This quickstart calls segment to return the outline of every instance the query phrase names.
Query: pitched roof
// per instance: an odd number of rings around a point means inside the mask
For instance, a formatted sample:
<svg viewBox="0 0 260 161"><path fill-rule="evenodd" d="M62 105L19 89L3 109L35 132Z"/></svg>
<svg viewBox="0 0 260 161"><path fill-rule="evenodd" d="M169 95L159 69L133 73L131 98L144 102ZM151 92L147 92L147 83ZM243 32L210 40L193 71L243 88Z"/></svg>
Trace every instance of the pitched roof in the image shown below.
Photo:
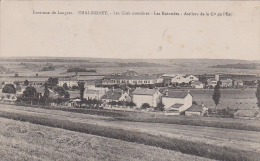
<svg viewBox="0 0 260 161"><path fill-rule="evenodd" d="M191 107L186 110L186 111L195 112L201 112L203 107L200 105L192 105Z"/></svg>
<svg viewBox="0 0 260 161"><path fill-rule="evenodd" d="M78 81L78 79L74 77L71 77L67 78L58 78L58 81Z"/></svg>
<svg viewBox="0 0 260 161"><path fill-rule="evenodd" d="M202 82L198 81L193 81L192 84L195 85L199 85L204 84Z"/></svg>
<svg viewBox="0 0 260 161"><path fill-rule="evenodd" d="M171 106L173 108L179 108L185 104L181 104L177 103Z"/></svg>
<svg viewBox="0 0 260 161"><path fill-rule="evenodd" d="M210 82L214 81L218 81L214 78L209 78L207 81L209 82L210 80Z"/></svg>
<svg viewBox="0 0 260 161"><path fill-rule="evenodd" d="M134 90L132 94L135 95L153 95L159 90L155 89L143 88L138 88Z"/></svg>
<svg viewBox="0 0 260 161"><path fill-rule="evenodd" d="M185 98L189 93L186 91L168 91L168 95L167 96L165 91L165 95L164 93L163 97L174 98Z"/></svg>
<svg viewBox="0 0 260 161"><path fill-rule="evenodd" d="M115 90L113 91L112 89L111 91L105 92L107 93L100 98L102 99L117 100L119 100L120 96L121 98L122 92L121 90Z"/></svg>
<svg viewBox="0 0 260 161"><path fill-rule="evenodd" d="M123 80L121 79L126 80L153 80L158 78L158 76L154 75L137 75L139 76L133 75L134 76L130 75L132 76L126 75L110 75L103 78L108 79L112 79L121 80L119 79Z"/></svg>
<svg viewBox="0 0 260 161"><path fill-rule="evenodd" d="M182 77L186 78L190 76L193 76L189 74L185 75Z"/></svg>
<svg viewBox="0 0 260 161"><path fill-rule="evenodd" d="M78 75L77 80L84 81L98 80L100 80L104 78L106 76L98 76L92 75L94 76L79 76Z"/></svg>

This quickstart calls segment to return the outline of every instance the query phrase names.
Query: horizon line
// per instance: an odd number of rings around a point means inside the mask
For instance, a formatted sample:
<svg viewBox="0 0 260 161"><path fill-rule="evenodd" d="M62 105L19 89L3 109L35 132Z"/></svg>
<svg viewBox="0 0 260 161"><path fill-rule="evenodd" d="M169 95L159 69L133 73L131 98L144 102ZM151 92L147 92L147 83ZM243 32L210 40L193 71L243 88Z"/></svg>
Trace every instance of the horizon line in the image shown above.
<svg viewBox="0 0 260 161"><path fill-rule="evenodd" d="M24 58L29 58L33 59L38 58L49 58L66 59L74 58L94 59L111 59L128 60L230 60L247 61L260 61L260 60L252 59L246 59L224 58L120 58L102 57L76 57L68 56L64 57L58 56L1 56L0 54L0 60L1 58L8 59L8 58L11 59L19 58L17 59Z"/></svg>

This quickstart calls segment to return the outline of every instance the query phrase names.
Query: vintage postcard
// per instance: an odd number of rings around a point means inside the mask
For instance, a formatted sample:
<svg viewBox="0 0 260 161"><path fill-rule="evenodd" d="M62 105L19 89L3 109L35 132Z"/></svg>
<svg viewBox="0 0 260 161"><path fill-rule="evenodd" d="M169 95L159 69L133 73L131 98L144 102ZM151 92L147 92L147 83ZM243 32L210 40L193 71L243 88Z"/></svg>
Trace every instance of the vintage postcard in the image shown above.
<svg viewBox="0 0 260 161"><path fill-rule="evenodd" d="M0 0L0 150L0 161L50 161L54 160L75 161L106 161L138 161L191 160L256 161L260 160L260 1L234 1L213 0L193 1L125 0L87 1L58 0L54 1L44 0Z"/></svg>

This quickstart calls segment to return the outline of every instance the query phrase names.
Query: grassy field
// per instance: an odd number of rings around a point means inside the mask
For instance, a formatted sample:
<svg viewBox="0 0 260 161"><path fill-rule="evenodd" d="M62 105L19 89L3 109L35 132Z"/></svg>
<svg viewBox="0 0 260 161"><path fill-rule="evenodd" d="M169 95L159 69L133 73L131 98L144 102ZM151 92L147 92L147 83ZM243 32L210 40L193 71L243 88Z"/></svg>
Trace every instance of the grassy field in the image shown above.
<svg viewBox="0 0 260 161"><path fill-rule="evenodd" d="M52 107L48 108L44 107L49 110L45 110L40 108L35 108L20 106L16 106L4 105L11 109L18 109L24 111L28 111L55 114L68 116L66 112L70 112L70 116L73 116L86 119L90 117L90 115L95 118L90 119L103 119L115 121L117 120L122 121L138 122L163 123L171 124L188 125L196 126L213 127L230 129L245 130L256 131L260 131L260 120L247 120L243 119L225 118L207 117L185 116L166 116L162 113L155 116L154 113L148 113L129 111L109 110L103 109L103 110L79 108L54 108ZM82 114L88 114L86 115L80 115Z"/></svg>
<svg viewBox="0 0 260 161"><path fill-rule="evenodd" d="M210 68L211 66L218 65L232 64L241 63L250 63L250 62L238 60L220 60L222 61L211 59L180 59L166 60L132 59L94 59L78 58L72 59L74 58L64 60L60 58L53 60L49 59L51 58L43 59L42 58L34 59L28 58L28 60L11 59L7 61L3 59L1 62L1 65L17 73L22 76L33 76L37 73L42 76L58 76L56 75L62 73L70 66L79 66L91 69L96 69L99 74L109 74L113 73L124 72L129 69L139 71L137 72L153 74L158 73L171 73L194 74L201 74L226 73L254 74L259 74L259 70L245 69L216 68ZM155 63L157 64L166 65L166 67L146 67L118 66L117 63L128 63L130 62L135 63L139 62ZM51 63L55 66L56 70L54 71L39 72L40 70L47 63ZM13 76L13 73L9 74L4 74L4 76ZM26 65L22 65L21 63L26 63Z"/></svg>
<svg viewBox="0 0 260 161"><path fill-rule="evenodd" d="M1 126L0 131L0 152L1 160L10 161L14 160L19 161L29 160L33 161L50 160L75 160L73 161L82 160L123 160L121 161L130 160L134 161L153 160L155 161L160 160L178 160L182 161L189 160L200 160L205 161L209 159L193 156L159 148L113 139L64 130L62 129L55 128L32 124L27 122L23 122L0 118L0 122Z"/></svg>
<svg viewBox="0 0 260 161"><path fill-rule="evenodd" d="M36 109L27 107L22 111L22 107L10 106L3 107L1 104L0 113L1 117L9 118L24 121L28 121L35 124L39 124L59 128L90 134L98 135L130 142L134 142L164 148L162 149L176 150L185 153L221 160L258 160L260 153L260 135L258 132L238 130L223 129L204 127L163 124L120 121L115 120L111 117L89 116L91 115L43 109Z"/></svg>
<svg viewBox="0 0 260 161"><path fill-rule="evenodd" d="M220 89L221 96L220 101L220 105L219 103L218 108L224 108L228 107L234 109L249 109L258 108L256 102L257 102L255 94L256 89ZM214 108L215 106L214 102L212 99L213 91L215 90L211 89L191 89L190 92L192 94L193 98L193 100L200 104L204 103L207 107Z"/></svg>

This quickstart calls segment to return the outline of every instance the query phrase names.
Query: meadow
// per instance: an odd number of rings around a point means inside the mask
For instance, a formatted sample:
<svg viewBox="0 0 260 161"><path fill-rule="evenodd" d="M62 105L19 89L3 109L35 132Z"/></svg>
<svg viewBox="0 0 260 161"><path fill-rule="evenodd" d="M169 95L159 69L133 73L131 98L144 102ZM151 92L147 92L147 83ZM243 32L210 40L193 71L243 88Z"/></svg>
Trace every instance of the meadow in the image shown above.
<svg viewBox="0 0 260 161"><path fill-rule="evenodd" d="M220 89L221 96L220 101L220 102L217 108L225 108L227 107L231 109L253 109L258 108L256 102L257 102L255 94L256 90L255 88L249 88L245 89ZM204 103L207 107L211 108L215 108L215 105L213 100L212 97L214 90L212 89L190 89L190 93L192 94L193 98L193 100L200 104Z"/></svg>
<svg viewBox="0 0 260 161"><path fill-rule="evenodd" d="M93 161L100 160L114 160L123 161L127 160L134 161L142 161L146 160L148 161L166 160L166 161L177 160L183 161L190 160L210 161L210 159L194 156L150 146L108 138L92 135L56 128L32 124L28 122L23 122L0 118L0 122L1 126L0 131L0 152L1 160L10 161L16 160L17 161L22 161L26 160L35 161L58 160L72 160L76 161L83 160L89 160Z"/></svg>
<svg viewBox="0 0 260 161"><path fill-rule="evenodd" d="M55 128L61 128L67 130L88 134L101 136L145 145L158 147L166 149L208 158L220 160L259 160L260 152L259 132L252 131L236 130L222 128L222 129L206 127L190 126L152 123L132 122L117 120L112 117L99 116L68 112L34 108L28 107L23 108L22 106L18 107L17 106L1 105L0 110L0 117L8 118L25 122L29 122L34 124L47 126Z"/></svg>
<svg viewBox="0 0 260 161"><path fill-rule="evenodd" d="M112 59L90 58L38 58L18 59L20 58L6 59L2 58L0 61L2 66L13 71L10 73L3 73L2 75L0 71L0 76L14 76L14 73L18 73L22 76L35 76L36 72L41 76L52 76L63 75L70 66L76 66L83 67L87 69L95 69L98 74L107 74L123 72L127 70L134 70L143 73L155 74L162 73L170 73L193 74L211 74L222 73L245 74L259 74L259 70L249 69L243 69L221 68L211 68L211 66L218 65L232 64L239 63L254 63L254 61L230 60L220 60L222 61L211 59L175 59L171 60L165 59L154 59L156 60L148 59ZM55 71L41 71L42 67L47 65L45 64L50 63L55 67ZM132 64L136 62L136 66Z"/></svg>

